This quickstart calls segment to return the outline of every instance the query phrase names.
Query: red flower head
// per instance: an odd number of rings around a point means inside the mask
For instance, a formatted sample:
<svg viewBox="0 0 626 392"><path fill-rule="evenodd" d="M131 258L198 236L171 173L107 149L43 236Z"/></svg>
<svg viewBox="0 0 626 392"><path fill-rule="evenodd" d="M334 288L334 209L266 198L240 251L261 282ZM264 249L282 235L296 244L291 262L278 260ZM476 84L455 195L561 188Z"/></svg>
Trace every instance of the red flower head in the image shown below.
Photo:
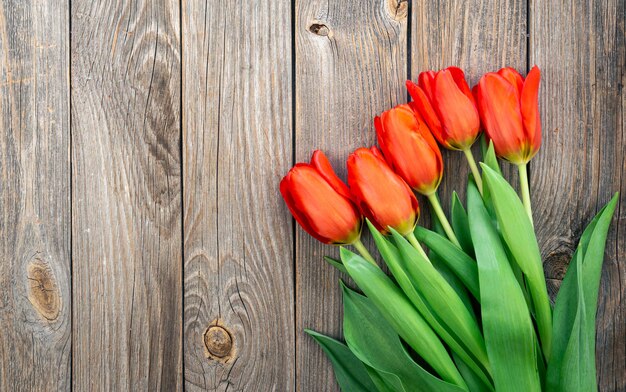
<svg viewBox="0 0 626 392"><path fill-rule="evenodd" d="M438 141L448 149L465 150L471 146L478 136L480 129L480 119L473 95L466 81L463 71L456 67L449 67L438 72L431 71L423 72L418 76L418 85L410 81L406 82L407 88L414 101L417 109Z"/></svg>
<svg viewBox="0 0 626 392"><path fill-rule="evenodd" d="M499 71L485 74L474 89L483 125L488 136L492 141L497 155L515 164L523 164L528 162L540 148L541 140L541 126L538 108L538 92L540 81L540 71L535 65L524 80L518 72L511 68L504 68Z"/></svg>
<svg viewBox="0 0 626 392"><path fill-rule="evenodd" d="M427 126L418 113L415 112L409 104L403 104L384 112L380 116L375 118L375 124L378 142L387 161L394 171L402 177L411 188L422 194L428 195L434 193L438 187L442 178L443 166L441 154L436 142Z"/></svg>
<svg viewBox="0 0 626 392"><path fill-rule="evenodd" d="M310 164L302 163L296 164L281 181L280 186L281 193L289 209L294 217L306 232L323 243L330 244L351 244L358 240L360 236L362 218L356 206L352 201L348 188L335 174L327 158L321 151L317 150L313 154Z"/></svg>
<svg viewBox="0 0 626 392"><path fill-rule="evenodd" d="M403 235L407 235L415 228L419 215L419 206L415 196L407 184L396 174L389 167L376 147L370 149L359 148L350 155L347 161L348 173L348 183L362 213L383 233L387 233L389 227L393 228Z"/></svg>

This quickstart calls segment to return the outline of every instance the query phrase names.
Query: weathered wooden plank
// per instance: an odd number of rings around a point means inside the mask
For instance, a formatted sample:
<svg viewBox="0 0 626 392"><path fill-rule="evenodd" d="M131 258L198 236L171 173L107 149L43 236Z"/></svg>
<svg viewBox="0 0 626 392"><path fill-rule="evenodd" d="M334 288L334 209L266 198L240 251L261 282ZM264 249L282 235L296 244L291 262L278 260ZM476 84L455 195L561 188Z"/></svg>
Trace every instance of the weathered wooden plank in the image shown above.
<svg viewBox="0 0 626 392"><path fill-rule="evenodd" d="M183 1L182 13L183 43L183 114L184 261L184 296L185 382L186 390L290 391L294 388L293 232L289 216L279 196L278 185L281 177L289 168L292 160L291 13L290 1L273 0L264 2Z"/></svg>
<svg viewBox="0 0 626 392"><path fill-rule="evenodd" d="M68 64L69 44L68 1L9 1L0 2L0 284L0 391L65 391L70 389L71 321L70 223L69 96Z"/></svg>
<svg viewBox="0 0 626 392"><path fill-rule="evenodd" d="M496 71L504 66L514 67L524 74L526 69L527 0L438 1L420 0L413 2L412 10L411 49L411 77L415 82L420 72L431 69L436 70L453 65L463 68L471 88L485 72ZM467 176L470 170L467 162L462 153L442 149L444 161L444 175L439 192L445 211L449 210L451 194L454 189L464 199ZM501 164L505 175L515 185L518 181L516 172L509 164ZM480 150L477 142L473 150L476 158L480 160Z"/></svg>
<svg viewBox="0 0 626 392"><path fill-rule="evenodd" d="M537 1L532 3L530 38L530 61L539 65L543 72L540 99L542 105L543 147L531 165L531 182L538 235L546 260L547 277L551 279L552 291L556 291L584 228L603 204L607 202L615 191L621 191L620 204L608 238L599 299L596 352L599 389L603 391L622 391L626 389L626 249L626 128L624 124L624 110L626 103L623 86L625 75L625 12L623 0L597 2L578 1L568 2Z"/></svg>
<svg viewBox="0 0 626 392"><path fill-rule="evenodd" d="M375 144L374 116L395 105L406 101L407 94L404 85L407 75L407 25L408 5L407 1L343 2L317 1L296 1L296 161L309 161L313 149L321 149L326 152L339 175L345 179L345 159L354 148ZM312 339L304 334L303 329L308 328L335 336L341 336L342 304L338 280L341 276L321 259L323 255L338 256L338 249L320 244L297 227L296 280L297 391L321 391L338 390L329 361Z"/></svg>
<svg viewBox="0 0 626 392"><path fill-rule="evenodd" d="M72 147L73 318L73 386L77 390L180 390L182 386L182 278L180 123L180 59L179 2L170 0L102 2L74 0L71 5L72 39L71 71L72 91Z"/></svg>

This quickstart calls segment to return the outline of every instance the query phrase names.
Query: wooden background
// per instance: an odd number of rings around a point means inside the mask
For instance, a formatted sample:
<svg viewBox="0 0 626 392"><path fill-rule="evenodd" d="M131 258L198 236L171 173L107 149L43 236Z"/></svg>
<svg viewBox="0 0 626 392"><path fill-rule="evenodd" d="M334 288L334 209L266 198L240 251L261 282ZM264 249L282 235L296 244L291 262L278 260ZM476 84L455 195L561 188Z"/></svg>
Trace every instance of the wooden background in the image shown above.
<svg viewBox="0 0 626 392"><path fill-rule="evenodd" d="M337 255L337 249L318 244L294 225L278 193L278 181L295 161L307 160L314 148L323 148L343 176L345 158L353 148L374 143L372 116L407 99L404 81L423 70L457 64L465 69L472 84L482 73L510 64L524 73L535 63L544 71L540 96L544 136L543 147L529 168L536 224L552 293L556 291L584 226L616 190L622 195L608 241L600 294L597 342L598 380L601 391L626 391L626 247L625 0L338 1L314 0L219 1L215 0L2 0L0 12L0 391L176 390L253 391L337 391L328 360L302 329L306 327L336 336L341 334L339 274L321 261L322 254ZM467 170L461 154L445 152L446 174L441 190L444 200L464 182Z"/></svg>

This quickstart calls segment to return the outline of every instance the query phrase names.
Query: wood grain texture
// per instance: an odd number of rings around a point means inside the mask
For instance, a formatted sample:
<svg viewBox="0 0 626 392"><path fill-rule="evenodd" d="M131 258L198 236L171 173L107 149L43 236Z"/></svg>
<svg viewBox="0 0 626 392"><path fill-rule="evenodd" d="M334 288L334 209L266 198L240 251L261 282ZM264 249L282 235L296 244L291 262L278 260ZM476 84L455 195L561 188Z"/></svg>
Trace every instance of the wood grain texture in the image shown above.
<svg viewBox="0 0 626 392"><path fill-rule="evenodd" d="M70 389L71 319L70 227L69 92L68 67L69 43L68 24L68 1L8 1L0 3L0 329L0 391L66 391Z"/></svg>
<svg viewBox="0 0 626 392"><path fill-rule="evenodd" d="M72 191L73 275L74 281L73 304L73 385L75 390L180 390L182 386L182 273L180 125L180 58L179 3L171 0L94 2L87 0L73 0L71 10L72 34L71 77L72 85Z"/></svg>
<svg viewBox="0 0 626 392"><path fill-rule="evenodd" d="M419 0L413 2L412 13L411 46L411 78L416 82L419 73L430 69L437 70L454 65L462 68L471 87L478 83L480 76L487 72L496 71L505 66L515 67L524 75L527 67L526 61L527 7L527 0L494 0L466 1L462 0L444 1ZM456 190L462 200L465 200L465 188L469 167L463 153L442 149L444 161L444 176L439 189L439 194L445 210L449 211L452 191ZM512 184L517 185L518 179L516 171L509 164L501 163L502 171ZM476 160L481 159L477 141L473 149Z"/></svg>
<svg viewBox="0 0 626 392"><path fill-rule="evenodd" d="M290 2L275 0L262 2L183 1L183 80L184 252L184 282L185 386L187 391L291 391L295 385L294 357L293 231L288 213L279 195L279 181L292 162L291 114L292 110Z"/></svg>
<svg viewBox="0 0 626 392"><path fill-rule="evenodd" d="M623 86L625 79L625 16L624 1L617 0L598 2L575 1L569 2L533 1L530 29L530 61L539 65L542 71L540 101L542 105L543 146L531 167L531 184L539 241L545 257L547 274L554 292L558 287L584 228L615 191L621 191L620 201L608 238L599 299L596 352L598 384L601 391L626 391L626 189L626 129L624 123L624 110L626 103Z"/></svg>
<svg viewBox="0 0 626 392"><path fill-rule="evenodd" d="M308 161L314 149L320 149L326 152L339 175L345 179L345 160L350 152L358 147L375 144L374 116L397 104L406 102L407 95L404 85L407 75L407 27L408 3L404 1L341 2L317 0L313 1L296 1L295 39L296 45L296 161ZM303 332L305 327L336 337L341 336L343 310L337 272L323 261L322 256L327 255L338 257L338 249L319 243L297 227L296 280L297 391L331 391L338 390L330 364L314 341Z"/></svg>

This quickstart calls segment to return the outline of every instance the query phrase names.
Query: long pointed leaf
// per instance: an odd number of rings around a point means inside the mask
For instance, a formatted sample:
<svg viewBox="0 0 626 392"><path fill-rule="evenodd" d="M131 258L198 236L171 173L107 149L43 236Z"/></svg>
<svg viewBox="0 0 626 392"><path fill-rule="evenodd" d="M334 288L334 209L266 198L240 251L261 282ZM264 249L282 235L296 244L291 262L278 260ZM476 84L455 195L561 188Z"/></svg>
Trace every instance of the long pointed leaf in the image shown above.
<svg viewBox="0 0 626 392"><path fill-rule="evenodd" d="M536 366L535 340L533 324L521 290L513 273L496 229L492 225L491 220L475 185L471 184L468 190L468 206L471 232L477 258L480 282L481 305L483 321L483 331L490 360L492 365L496 391L541 391L540 379Z"/></svg>
<svg viewBox="0 0 626 392"><path fill-rule="evenodd" d="M405 264L403 259L395 246L391 243L367 220L371 232L378 249L389 269L399 285L412 303L432 328L441 338L473 371L479 377L487 384L491 382L484 369L468 347L464 341L437 316L418 291L412 280L407 273Z"/></svg>
<svg viewBox="0 0 626 392"><path fill-rule="evenodd" d="M554 313L554 339L553 354L548 367L547 385L548 391L596 391L595 346L595 318L601 270L607 233L618 200L616 194L611 201L600 211L584 231L557 296Z"/></svg>
<svg viewBox="0 0 626 392"><path fill-rule="evenodd" d="M502 176L486 165L482 164L484 181L490 193L501 233L516 263L526 276L538 326L540 341L544 356L548 359L550 358L552 334L552 312L546 286L542 262L540 253L533 227L520 200L515 191Z"/></svg>
<svg viewBox="0 0 626 392"><path fill-rule="evenodd" d="M377 389L371 380L364 365L350 350L347 346L336 340L329 337L310 330L304 330L318 343L332 363L336 379L342 391L348 392L353 391L376 392Z"/></svg>
<svg viewBox="0 0 626 392"><path fill-rule="evenodd" d="M453 192L451 207L451 224L464 252L473 258L474 256L474 251L470 232L468 219L466 211L456 191Z"/></svg>
<svg viewBox="0 0 626 392"><path fill-rule="evenodd" d="M386 385L393 385L395 390L402 389L406 391L414 391L419 389L425 391L439 392L448 391L460 392L464 390L457 386L446 382L434 376L413 361L402 344L398 335L377 308L371 300L343 286L344 318L344 335L348 345L354 354L368 366L376 370Z"/></svg>
<svg viewBox="0 0 626 392"><path fill-rule="evenodd" d="M361 257L346 249L341 247L341 259L349 274L359 287L374 303L394 329L444 380L462 387L466 389L466 385L443 345L435 333L399 288L378 268L369 263Z"/></svg>
<svg viewBox="0 0 626 392"><path fill-rule="evenodd" d="M473 316L449 284L436 270L427 258L410 244L407 240L394 230L390 229L399 251L403 257L408 274L430 306L433 311L465 344L474 356L485 369L489 371L489 362L484 341L476 321Z"/></svg>
<svg viewBox="0 0 626 392"><path fill-rule="evenodd" d="M457 247L446 238L434 232L419 226L414 229L414 233L418 240L426 245L430 250L438 255L464 284L476 299L480 299L479 288L478 272L476 261L469 256Z"/></svg>

